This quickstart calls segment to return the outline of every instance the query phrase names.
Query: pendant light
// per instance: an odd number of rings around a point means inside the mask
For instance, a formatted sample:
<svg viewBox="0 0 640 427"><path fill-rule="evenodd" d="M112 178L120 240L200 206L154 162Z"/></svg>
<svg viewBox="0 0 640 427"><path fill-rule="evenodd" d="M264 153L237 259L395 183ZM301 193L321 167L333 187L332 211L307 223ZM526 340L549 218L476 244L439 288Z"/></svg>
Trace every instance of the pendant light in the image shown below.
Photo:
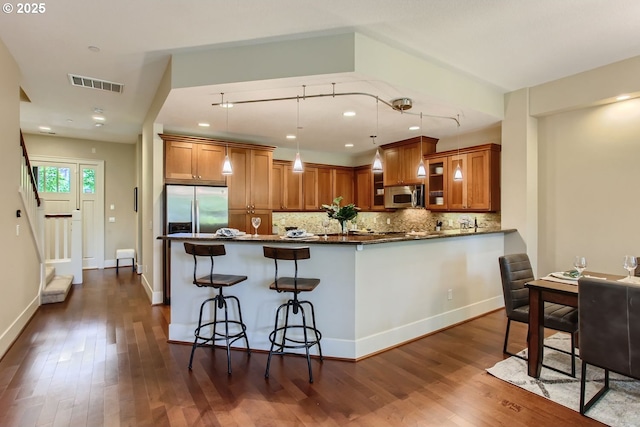
<svg viewBox="0 0 640 427"><path fill-rule="evenodd" d="M296 138L297 150L292 171L295 173L303 173L303 167L300 156L299 149L299 135L298 135L300 127L299 124L299 95L297 98L297 109L296 132Z"/></svg>
<svg viewBox="0 0 640 427"><path fill-rule="evenodd" d="M231 175L233 174L232 167L229 156L228 155L228 142L225 147L225 156L222 168L222 175ZM226 108L226 128L227 138L225 139L228 139L228 122L229 108ZM224 106L224 93L221 93L222 97L222 103Z"/></svg>
<svg viewBox="0 0 640 427"><path fill-rule="evenodd" d="M417 178L421 179L426 177L426 172L424 163L423 158L423 152L422 147L423 143L422 138L423 120L422 122L423 116L422 111L420 114L420 133L421 131L420 138L420 159L417 171Z"/></svg>
<svg viewBox="0 0 640 427"><path fill-rule="evenodd" d="M458 148L458 156L457 165L454 171L453 180L456 181L462 181L463 179L463 175L462 170L460 165L461 161L459 157L460 150L459 139L459 129L460 125L459 120L459 116L458 114L457 128L457 132L456 136Z"/></svg>
<svg viewBox="0 0 640 427"><path fill-rule="evenodd" d="M376 151L373 162L372 169L372 173L382 173L383 169L381 157L378 149L376 146ZM378 109L379 101L376 95L376 134L371 136L373 144L376 145L375 139L377 136L379 124L379 116Z"/></svg>

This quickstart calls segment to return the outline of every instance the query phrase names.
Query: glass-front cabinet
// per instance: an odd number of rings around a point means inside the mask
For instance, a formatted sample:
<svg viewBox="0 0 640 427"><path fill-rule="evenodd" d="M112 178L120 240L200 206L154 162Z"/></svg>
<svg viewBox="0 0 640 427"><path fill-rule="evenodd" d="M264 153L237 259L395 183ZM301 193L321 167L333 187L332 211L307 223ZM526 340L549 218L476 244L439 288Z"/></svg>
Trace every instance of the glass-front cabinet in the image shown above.
<svg viewBox="0 0 640 427"><path fill-rule="evenodd" d="M429 158L426 163L428 176L427 177L427 186L428 196L425 202L428 210L448 210L448 205L446 195L448 194L447 189L448 180L445 178L448 176L449 164L448 162L449 158L445 156L446 157L437 157Z"/></svg>
<svg viewBox="0 0 640 427"><path fill-rule="evenodd" d="M424 156L427 167L427 195L426 206L428 210L458 212L470 211L479 212L494 212L500 210L500 156L501 146L496 144L485 144L480 146L468 147ZM454 173L458 167L462 175L458 179L454 178Z"/></svg>

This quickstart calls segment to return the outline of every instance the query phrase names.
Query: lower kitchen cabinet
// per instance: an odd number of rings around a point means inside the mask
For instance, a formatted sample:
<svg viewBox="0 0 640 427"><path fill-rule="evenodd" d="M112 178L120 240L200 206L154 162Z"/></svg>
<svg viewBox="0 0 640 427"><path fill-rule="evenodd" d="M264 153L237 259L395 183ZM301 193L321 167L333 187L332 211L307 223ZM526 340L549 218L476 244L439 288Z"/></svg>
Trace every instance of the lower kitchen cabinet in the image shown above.
<svg viewBox="0 0 640 427"><path fill-rule="evenodd" d="M261 219L261 223L258 229L258 234L265 235L272 235L272 212L269 210L244 210L230 210L228 214L228 226L250 234L254 234L255 230L252 225L252 217L258 217Z"/></svg>

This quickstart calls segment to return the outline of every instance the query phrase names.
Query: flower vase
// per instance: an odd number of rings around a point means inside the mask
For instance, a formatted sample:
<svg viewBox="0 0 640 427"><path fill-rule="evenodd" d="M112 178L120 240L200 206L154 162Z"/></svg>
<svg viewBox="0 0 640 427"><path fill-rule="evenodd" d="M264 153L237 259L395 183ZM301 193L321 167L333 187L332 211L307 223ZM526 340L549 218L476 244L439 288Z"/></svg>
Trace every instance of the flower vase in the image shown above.
<svg viewBox="0 0 640 427"><path fill-rule="evenodd" d="M348 222L346 221L340 221L340 226L341 234L347 235L348 233Z"/></svg>

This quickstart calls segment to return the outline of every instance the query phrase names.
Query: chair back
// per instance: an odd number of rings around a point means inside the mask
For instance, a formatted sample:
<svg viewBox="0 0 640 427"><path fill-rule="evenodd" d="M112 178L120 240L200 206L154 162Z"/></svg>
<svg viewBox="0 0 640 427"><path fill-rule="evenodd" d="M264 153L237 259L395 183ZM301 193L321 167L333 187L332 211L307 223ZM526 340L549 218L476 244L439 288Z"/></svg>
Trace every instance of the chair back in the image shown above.
<svg viewBox="0 0 640 427"><path fill-rule="evenodd" d="M584 362L628 376L640 379L640 286L608 280L602 280L584 277L579 279L579 323L580 337L579 341L580 357Z"/></svg>
<svg viewBox="0 0 640 427"><path fill-rule="evenodd" d="M274 260L275 268L275 276L274 281L276 289L278 290L278 260L294 261L295 274L293 279L294 283L295 293L298 292L297 286L298 282L298 260L310 259L310 251L309 247L278 247L264 246L263 251L264 257L269 258Z"/></svg>
<svg viewBox="0 0 640 427"><path fill-rule="evenodd" d="M210 261L210 271L208 276L209 286L213 286L214 257L226 255L225 247L221 244L196 244L184 242L184 246L186 254L192 255L194 260L193 279L193 284L199 286L203 286L202 281L207 278L197 279L197 269L198 257L208 257Z"/></svg>
<svg viewBox="0 0 640 427"><path fill-rule="evenodd" d="M635 269L634 276L639 277L640 277L640 267L638 267ZM640 262L640 256L639 256L635 258L638 260L636 261Z"/></svg>
<svg viewBox="0 0 640 427"><path fill-rule="evenodd" d="M535 279L528 255L524 253L512 254L499 257L499 261L506 313L509 317L513 310L529 304L529 290L525 288L525 284Z"/></svg>

